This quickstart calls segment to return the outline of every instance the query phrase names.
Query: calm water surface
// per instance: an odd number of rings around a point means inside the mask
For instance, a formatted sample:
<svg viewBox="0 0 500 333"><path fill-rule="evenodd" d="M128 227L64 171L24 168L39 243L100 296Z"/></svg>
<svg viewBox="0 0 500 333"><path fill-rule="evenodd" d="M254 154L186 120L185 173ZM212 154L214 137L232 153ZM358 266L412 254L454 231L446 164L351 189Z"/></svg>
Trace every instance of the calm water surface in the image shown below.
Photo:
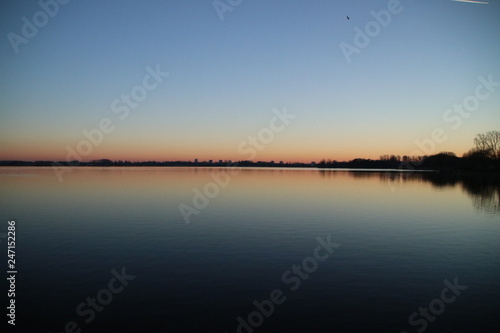
<svg viewBox="0 0 500 333"><path fill-rule="evenodd" d="M59 183L51 168L4 168L0 169L1 232L6 233L7 221L15 218L18 274L16 287L17 331L62 332L71 320L83 332L381 332L500 332L500 187L498 179L479 177L461 179L445 178L432 174L402 174L352 171L269 169L239 169L239 174L221 178L222 189L212 178L225 170L216 168L75 168ZM118 293L119 282L114 280L115 294L107 291L114 270L132 276ZM188 225L179 208L181 204L192 209ZM0 237L2 252L6 253L6 239ZM97 297L98 303L94 309L87 300ZM446 285L459 284L454 294ZM336 243L329 251L322 243ZM272 291L277 304L269 305ZM209 197L196 194L207 190ZM6 271L6 260L2 260L2 270Z"/></svg>

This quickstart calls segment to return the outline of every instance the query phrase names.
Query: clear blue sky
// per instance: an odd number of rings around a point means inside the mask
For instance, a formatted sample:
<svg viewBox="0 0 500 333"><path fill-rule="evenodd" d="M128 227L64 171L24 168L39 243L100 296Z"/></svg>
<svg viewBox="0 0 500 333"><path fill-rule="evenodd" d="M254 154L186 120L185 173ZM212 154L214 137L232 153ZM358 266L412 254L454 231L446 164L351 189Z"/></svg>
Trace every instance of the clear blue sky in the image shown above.
<svg viewBox="0 0 500 333"><path fill-rule="evenodd" d="M476 133L500 129L500 85L466 118L451 112L448 123L442 118L446 110L474 95L481 76L500 82L500 3L476 4L442 0L400 1L401 12L391 15L391 21L371 38L370 43L347 61L339 45L345 43L355 46L356 26L362 30L374 19L370 12L385 10L391 1L315 0L243 1L220 18L211 1L72 1L59 7L58 12L39 28L35 36L18 45L17 54L8 36L10 32L22 37L23 16L31 22L41 8L37 1L7 1L0 5L0 30L3 37L0 46L0 159L65 159L68 147L75 148L85 137L81 131L97 128L102 118L110 118L114 126L83 160L103 158L136 160L209 159L245 159L237 147L270 124L274 109L285 109L296 117L255 155L255 160L317 161L323 158L346 160L358 157L378 158L382 154L408 155L419 149L414 140L431 140L433 129L441 128L446 136L430 152L453 151L460 155L471 147ZM149 68L157 67L170 74L122 120L111 109L111 103L141 84Z"/></svg>

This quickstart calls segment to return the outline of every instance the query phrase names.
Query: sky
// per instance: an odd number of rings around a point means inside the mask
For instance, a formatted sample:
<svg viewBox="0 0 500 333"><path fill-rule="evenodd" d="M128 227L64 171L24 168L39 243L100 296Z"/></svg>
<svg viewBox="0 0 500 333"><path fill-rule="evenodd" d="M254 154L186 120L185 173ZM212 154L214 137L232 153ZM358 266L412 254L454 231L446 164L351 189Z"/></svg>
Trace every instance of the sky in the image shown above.
<svg viewBox="0 0 500 333"><path fill-rule="evenodd" d="M443 0L328 0L284 0L148 1L6 0L0 6L0 86L0 160L90 160L106 158L114 160L263 160L309 162L323 159L348 160L359 157L377 159L381 155L427 155L448 151L461 155L472 147L475 134L500 129L500 3L495 0L482 4Z"/></svg>

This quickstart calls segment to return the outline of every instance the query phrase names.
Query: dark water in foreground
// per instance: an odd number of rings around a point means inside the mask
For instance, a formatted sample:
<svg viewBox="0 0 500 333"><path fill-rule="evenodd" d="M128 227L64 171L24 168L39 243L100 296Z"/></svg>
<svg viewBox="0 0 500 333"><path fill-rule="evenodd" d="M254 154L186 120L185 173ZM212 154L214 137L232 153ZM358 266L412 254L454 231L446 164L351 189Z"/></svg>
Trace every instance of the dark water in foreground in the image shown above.
<svg viewBox="0 0 500 333"><path fill-rule="evenodd" d="M67 332L160 332L419 332L500 332L500 188L498 180L483 178L454 179L422 174L398 174L319 170L243 169L236 175L220 177L218 186L212 178L224 169L176 168L76 168L59 182L50 168L0 168L0 232L7 233L7 220L16 220L16 332L64 332L67 325ZM6 276L6 239L1 237L2 270ZM181 203L191 207L188 225L179 210ZM197 196L193 205L196 189L208 191L208 199ZM4 279L2 294L8 289ZM2 320L8 321L3 309Z"/></svg>

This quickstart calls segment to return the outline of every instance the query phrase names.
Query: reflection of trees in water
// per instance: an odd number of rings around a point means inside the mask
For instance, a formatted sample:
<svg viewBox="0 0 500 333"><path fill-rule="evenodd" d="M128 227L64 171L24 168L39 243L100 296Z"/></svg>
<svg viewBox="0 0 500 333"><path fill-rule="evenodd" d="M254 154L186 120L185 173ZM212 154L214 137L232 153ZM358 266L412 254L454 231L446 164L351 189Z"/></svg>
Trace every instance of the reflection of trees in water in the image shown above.
<svg viewBox="0 0 500 333"><path fill-rule="evenodd" d="M355 170L320 170L322 176L330 176L334 177L340 173L347 173L352 177L358 179L364 179L376 177L382 182L388 184L391 189L396 189L398 185L406 183L430 183L437 188L445 188L461 186L464 191L472 200L474 207L479 210L494 214L500 214L500 174L485 174L481 173L475 174L464 174L429 172L386 172Z"/></svg>
<svg viewBox="0 0 500 333"><path fill-rule="evenodd" d="M462 184L463 187L472 199L475 207L480 210L483 210L489 213L496 214L500 213L500 176L488 178L484 177L472 181L468 179L465 179Z"/></svg>
<svg viewBox="0 0 500 333"><path fill-rule="evenodd" d="M432 173L433 174L423 174L424 179L431 182L433 186L442 187L460 185L464 191L472 200L475 208L479 210L494 214L500 213L500 175L496 174L468 174L464 175Z"/></svg>
<svg viewBox="0 0 500 333"><path fill-rule="evenodd" d="M390 188L395 188L399 184L406 183L404 182L423 183L428 181L422 177L424 173L431 173L429 172L416 172L394 171L370 171L350 170L348 174L354 178L370 178L375 177L379 178L382 183L389 183Z"/></svg>
<svg viewBox="0 0 500 333"><path fill-rule="evenodd" d="M475 208L489 213L496 214L500 213L500 175L494 174L469 174L465 175L430 172L422 173L418 172L412 173L387 173L379 174L381 181L393 183L391 184L410 182L429 182L435 187L440 188L453 187L460 185L462 188L472 200Z"/></svg>

